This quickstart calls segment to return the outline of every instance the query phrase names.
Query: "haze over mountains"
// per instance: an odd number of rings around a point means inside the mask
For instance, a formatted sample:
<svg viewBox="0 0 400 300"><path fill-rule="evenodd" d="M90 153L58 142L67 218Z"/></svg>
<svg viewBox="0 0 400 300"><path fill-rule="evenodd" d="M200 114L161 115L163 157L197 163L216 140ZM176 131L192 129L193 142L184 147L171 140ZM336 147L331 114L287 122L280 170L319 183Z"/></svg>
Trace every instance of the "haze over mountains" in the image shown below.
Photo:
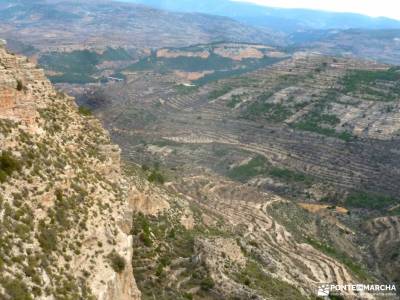
<svg viewBox="0 0 400 300"><path fill-rule="evenodd" d="M104 0L100 1L93 0L84 2L55 0L15 1L6 0L0 3L0 23L1 37L7 39L12 49L30 56L36 53L63 50L67 51L90 48L95 49L104 49L108 47L123 47L141 51L145 48L178 47L189 46L194 44L226 41L259 43L282 47L288 47L292 50L299 49L311 50L329 54L360 57L400 65L399 52L400 30L400 21L383 18L373 18L356 14L334 13L308 10L267 8L246 3L226 1L159 1L129 0L130 3Z"/></svg>
<svg viewBox="0 0 400 300"><path fill-rule="evenodd" d="M223 40L247 42L271 43L280 43L278 34L271 34L269 30L255 28L225 17L220 17L194 13L188 14L163 11L145 6L111 1L46 1L42 0L28 1L7 1L0 2L0 31L3 38L20 41L41 50L52 50L64 47L65 50L80 49L89 47L96 48L116 47L121 46L132 48L138 47L145 48L172 46L187 46L198 43L206 43Z"/></svg>
<svg viewBox="0 0 400 300"><path fill-rule="evenodd" d="M162 9L183 12L196 12L224 16L232 18L250 25L268 27L268 28L289 33L300 30L317 29L346 29L353 28L376 29L400 28L400 21L384 17L376 18L354 13L342 13L321 11L305 9L285 9L261 6L252 3L226 0L205 0L201 1L189 0L125 0L126 2L139 3Z"/></svg>

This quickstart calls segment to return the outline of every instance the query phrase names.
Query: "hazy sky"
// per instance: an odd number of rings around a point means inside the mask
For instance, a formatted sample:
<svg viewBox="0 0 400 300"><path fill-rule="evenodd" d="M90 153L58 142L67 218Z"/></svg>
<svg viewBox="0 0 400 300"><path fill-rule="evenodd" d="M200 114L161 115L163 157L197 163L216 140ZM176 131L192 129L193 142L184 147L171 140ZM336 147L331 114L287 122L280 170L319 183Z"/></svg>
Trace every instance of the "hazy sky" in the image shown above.
<svg viewBox="0 0 400 300"><path fill-rule="evenodd" d="M400 0L234 0L239 1L251 2L259 4L263 4L269 6L292 8L309 8L313 9L346 12L355 12L372 16L384 16L399 19L400 21Z"/></svg>

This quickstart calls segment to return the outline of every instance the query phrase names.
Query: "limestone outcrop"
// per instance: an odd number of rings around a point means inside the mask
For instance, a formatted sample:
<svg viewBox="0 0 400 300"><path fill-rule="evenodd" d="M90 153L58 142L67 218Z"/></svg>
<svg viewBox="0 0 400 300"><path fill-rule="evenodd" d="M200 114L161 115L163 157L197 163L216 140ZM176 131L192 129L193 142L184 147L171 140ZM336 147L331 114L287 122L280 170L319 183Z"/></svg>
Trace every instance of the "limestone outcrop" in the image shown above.
<svg viewBox="0 0 400 300"><path fill-rule="evenodd" d="M111 143L109 136L100 123L86 111L79 110L72 98L55 90L42 72L24 58L10 54L0 46L0 299L75 299L128 300L141 299L136 285L132 269L132 238L129 234L132 222L128 199L129 184L121 173L119 148Z"/></svg>

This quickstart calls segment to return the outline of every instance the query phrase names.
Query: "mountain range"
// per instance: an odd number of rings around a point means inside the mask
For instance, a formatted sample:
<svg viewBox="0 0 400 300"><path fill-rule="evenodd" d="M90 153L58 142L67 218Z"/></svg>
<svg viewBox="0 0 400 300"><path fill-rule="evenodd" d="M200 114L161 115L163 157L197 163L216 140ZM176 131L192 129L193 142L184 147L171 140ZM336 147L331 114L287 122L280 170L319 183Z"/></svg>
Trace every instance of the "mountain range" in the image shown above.
<svg viewBox="0 0 400 300"><path fill-rule="evenodd" d="M260 26L288 33L304 30L315 29L348 29L353 28L376 29L400 28L400 21L393 19L382 17L376 18L354 13L342 13L304 9L287 9L262 6L246 2L226 0L205 0L201 1L189 0L124 0L128 2L143 4L161 9L183 12L196 12L229 17L253 26Z"/></svg>
<svg viewBox="0 0 400 300"><path fill-rule="evenodd" d="M16 1L0 1L0 27L1 37L10 40L16 40L42 51L59 51L91 48L102 49L109 47L142 48L150 48L178 46L187 46L198 43L206 43L224 40L233 41L267 43L281 43L280 36L266 29L255 28L223 16L213 16L197 13L184 13L164 11L141 5L109 1L48 1L42 0L28 1L24 0Z"/></svg>

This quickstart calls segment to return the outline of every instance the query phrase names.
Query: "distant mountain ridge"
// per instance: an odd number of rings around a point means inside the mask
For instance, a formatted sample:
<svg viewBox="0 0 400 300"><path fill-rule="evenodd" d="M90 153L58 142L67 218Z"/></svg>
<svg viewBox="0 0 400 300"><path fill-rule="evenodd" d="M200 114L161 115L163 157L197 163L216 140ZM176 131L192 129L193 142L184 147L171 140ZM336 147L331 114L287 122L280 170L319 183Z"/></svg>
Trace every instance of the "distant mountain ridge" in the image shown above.
<svg viewBox="0 0 400 300"><path fill-rule="evenodd" d="M277 44L281 43L281 36L263 28L256 28L223 16L213 16L197 13L186 13L165 11L138 4L99 0L82 1L38 0L33 1L23 0L14 1L4 0L0 2L0 37L9 40L17 40L43 51L70 51L90 48L95 49L105 49L109 47L141 48L180 47L200 43L207 43L219 41L252 42L256 43Z"/></svg>
<svg viewBox="0 0 400 300"><path fill-rule="evenodd" d="M357 29L350 29L348 30L333 30L311 31L298 32L290 35L288 40L300 47L307 49L313 49L319 52L329 55L352 56L370 60L374 60L396 65L400 65L400 29L373 30Z"/></svg>
<svg viewBox="0 0 400 300"><path fill-rule="evenodd" d="M166 10L181 12L193 12L211 14L229 17L253 26L258 26L267 27L271 29L283 31L288 33L300 30L315 29L348 29L352 28L375 29L379 29L400 28L400 21L384 17L375 18L355 13L343 13L313 10L307 9L288 9L268 7L244 2L225 0L220 0L216 1L210 0L197 1L191 0L122 0L128 2L142 4Z"/></svg>

